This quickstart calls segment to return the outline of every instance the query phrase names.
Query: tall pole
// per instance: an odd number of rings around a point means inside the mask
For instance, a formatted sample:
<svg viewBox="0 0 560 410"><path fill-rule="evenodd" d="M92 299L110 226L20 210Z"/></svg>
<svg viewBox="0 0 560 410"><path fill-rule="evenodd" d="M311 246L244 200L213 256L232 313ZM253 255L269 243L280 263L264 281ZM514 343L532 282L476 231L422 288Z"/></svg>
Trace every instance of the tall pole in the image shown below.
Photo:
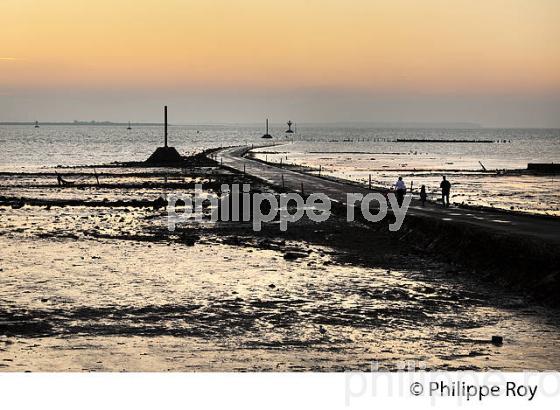
<svg viewBox="0 0 560 410"><path fill-rule="evenodd" d="M268 136L269 132L268 119L268 118L266 120L266 133Z"/></svg>
<svg viewBox="0 0 560 410"><path fill-rule="evenodd" d="M167 140L168 136L167 125L167 106L164 106L164 146L168 148L168 144Z"/></svg>

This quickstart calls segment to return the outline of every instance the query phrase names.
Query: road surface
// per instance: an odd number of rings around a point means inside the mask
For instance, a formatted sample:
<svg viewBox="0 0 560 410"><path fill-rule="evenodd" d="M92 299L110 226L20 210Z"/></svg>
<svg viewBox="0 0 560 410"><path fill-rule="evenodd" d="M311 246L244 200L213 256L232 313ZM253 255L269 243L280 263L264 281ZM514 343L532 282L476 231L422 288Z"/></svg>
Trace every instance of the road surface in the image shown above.
<svg viewBox="0 0 560 410"><path fill-rule="evenodd" d="M406 215L413 215L436 219L444 221L470 224L511 234L534 236L551 242L560 243L560 218L554 218L498 212L493 212L489 210L480 210L466 209L454 207L444 208L431 202L423 208L417 200L413 200ZM329 196L331 200L346 204L348 193L358 193L365 194L375 191L349 183L340 182L279 167L244 157L249 147L245 146L224 148L214 153L218 162L224 165L239 171L244 171L249 175L259 178L271 184L284 187L290 191L301 192L302 187L306 195L313 193L323 193Z"/></svg>

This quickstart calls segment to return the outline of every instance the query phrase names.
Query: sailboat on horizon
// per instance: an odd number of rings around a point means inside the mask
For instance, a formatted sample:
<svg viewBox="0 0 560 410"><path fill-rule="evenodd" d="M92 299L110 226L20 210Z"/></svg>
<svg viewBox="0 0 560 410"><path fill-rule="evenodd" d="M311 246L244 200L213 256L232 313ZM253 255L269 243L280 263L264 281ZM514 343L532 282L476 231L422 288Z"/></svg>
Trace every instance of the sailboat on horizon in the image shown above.
<svg viewBox="0 0 560 410"><path fill-rule="evenodd" d="M132 128L131 127L131 123L132 122L128 121L128 125L127 130L131 130Z"/></svg>
<svg viewBox="0 0 560 410"><path fill-rule="evenodd" d="M38 121L36 119L35 123L34 128L40 128Z"/></svg>

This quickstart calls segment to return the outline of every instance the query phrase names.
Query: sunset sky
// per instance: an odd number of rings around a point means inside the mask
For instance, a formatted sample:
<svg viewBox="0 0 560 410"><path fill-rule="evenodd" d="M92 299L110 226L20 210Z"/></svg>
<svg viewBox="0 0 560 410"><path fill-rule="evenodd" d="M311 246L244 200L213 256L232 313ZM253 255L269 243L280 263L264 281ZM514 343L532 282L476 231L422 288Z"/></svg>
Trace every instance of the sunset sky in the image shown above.
<svg viewBox="0 0 560 410"><path fill-rule="evenodd" d="M159 120L161 104L169 104L175 122L252 122L268 116L281 122L288 117L304 122L341 121L404 122L476 122L486 126L560 126L560 0L234 0L0 0L0 121L94 119L146 121Z"/></svg>

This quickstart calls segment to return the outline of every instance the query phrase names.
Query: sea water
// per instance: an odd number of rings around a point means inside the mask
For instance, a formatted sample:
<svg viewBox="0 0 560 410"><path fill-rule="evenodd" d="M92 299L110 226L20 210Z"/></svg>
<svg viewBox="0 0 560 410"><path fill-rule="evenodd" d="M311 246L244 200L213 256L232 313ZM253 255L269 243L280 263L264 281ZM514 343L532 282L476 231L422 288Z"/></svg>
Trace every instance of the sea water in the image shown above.
<svg viewBox="0 0 560 410"><path fill-rule="evenodd" d="M192 126L169 126L169 143L185 155L214 147L271 142L282 144L261 150L260 158L270 161L310 166L325 175L330 175L369 184L370 177L374 186L390 187L400 175L414 193L424 184L432 200L439 198L439 184L444 174L452 183L452 202L479 205L536 213L560 215L560 196L558 192L558 177L532 175L522 172L530 162L560 162L560 129L382 129L363 126L324 126L298 125L296 134L285 134L286 127L277 125L271 128L272 140L262 140L263 128L255 125L190 125ZM140 161L146 159L157 146L163 145L163 126L134 126L128 131L125 126L77 125L44 125L39 128L27 125L0 126L0 171L29 171L56 166L103 164L118 161ZM400 140L415 139L489 140L493 143L396 142Z"/></svg>

